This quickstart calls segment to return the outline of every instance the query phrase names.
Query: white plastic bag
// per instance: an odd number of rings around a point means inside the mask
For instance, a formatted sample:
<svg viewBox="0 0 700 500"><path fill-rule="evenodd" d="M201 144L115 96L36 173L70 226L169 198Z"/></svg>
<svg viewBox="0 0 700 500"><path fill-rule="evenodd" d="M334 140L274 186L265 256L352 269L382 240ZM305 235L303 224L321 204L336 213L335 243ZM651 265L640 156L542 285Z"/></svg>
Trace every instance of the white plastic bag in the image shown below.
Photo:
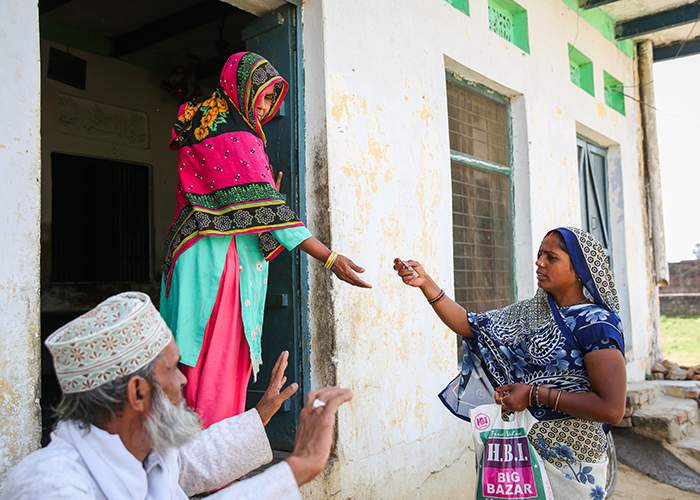
<svg viewBox="0 0 700 500"><path fill-rule="evenodd" d="M470 413L478 470L478 482L476 500L501 499L517 500L522 499L553 500L554 496L541 458L529 441L527 436L530 429L537 421L528 410L513 413L508 421L503 421L500 404L488 404L471 409Z"/></svg>

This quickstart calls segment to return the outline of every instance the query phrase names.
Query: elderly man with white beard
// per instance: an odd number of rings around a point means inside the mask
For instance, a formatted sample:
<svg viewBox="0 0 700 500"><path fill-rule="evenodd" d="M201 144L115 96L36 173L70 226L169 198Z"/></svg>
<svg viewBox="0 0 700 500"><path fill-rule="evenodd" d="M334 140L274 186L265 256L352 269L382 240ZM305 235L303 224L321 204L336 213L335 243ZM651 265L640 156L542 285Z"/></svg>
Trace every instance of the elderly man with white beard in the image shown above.
<svg viewBox="0 0 700 500"><path fill-rule="evenodd" d="M272 452L263 427L286 400L297 391L297 383L283 390L288 354L283 352L273 370L270 385L256 408L202 430L198 416L185 406L182 391L186 379L178 368L179 352L168 328L146 294L127 292L110 298L55 332L46 341L64 397L57 409L59 420L48 446L29 455L12 471L5 484L0 498L18 500L50 499L73 500L181 499L219 489L207 498L213 500L242 499L299 499L298 486L313 479L324 467L329 457L337 408L353 396L347 389L328 388L308 394L306 407L301 412L294 451L286 460L249 479L233 482L271 460Z"/></svg>

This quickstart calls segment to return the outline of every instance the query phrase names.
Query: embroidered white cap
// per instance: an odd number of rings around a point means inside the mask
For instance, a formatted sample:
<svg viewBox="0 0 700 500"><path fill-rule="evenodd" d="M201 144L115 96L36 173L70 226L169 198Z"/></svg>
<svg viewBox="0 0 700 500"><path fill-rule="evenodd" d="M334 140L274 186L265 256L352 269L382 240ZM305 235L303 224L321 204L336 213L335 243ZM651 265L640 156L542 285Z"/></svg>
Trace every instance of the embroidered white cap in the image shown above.
<svg viewBox="0 0 700 500"><path fill-rule="evenodd" d="M75 393L88 391L123 376L130 375L154 360L172 339L171 332L147 295L140 292L126 292L108 298L91 310L67 324L49 336L45 343L52 355L58 380L64 393Z"/></svg>

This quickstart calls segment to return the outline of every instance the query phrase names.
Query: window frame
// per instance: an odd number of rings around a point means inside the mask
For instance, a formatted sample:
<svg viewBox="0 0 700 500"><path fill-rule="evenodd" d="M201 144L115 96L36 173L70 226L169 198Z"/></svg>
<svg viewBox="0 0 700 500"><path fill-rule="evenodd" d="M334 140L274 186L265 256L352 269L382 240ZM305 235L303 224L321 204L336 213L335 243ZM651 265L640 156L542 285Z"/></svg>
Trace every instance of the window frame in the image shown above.
<svg viewBox="0 0 700 500"><path fill-rule="evenodd" d="M506 154L508 166L504 166L487 160L483 160L462 152L450 148L450 163L455 162L464 167L477 169L489 173L494 173L506 176L508 180L508 211L510 215L511 279L513 295L510 299L514 301L518 298L517 277L517 261L515 253L515 209L513 145L513 138L511 100L507 97L480 83L465 79L450 71L446 71L446 84L454 84L460 86L466 90L471 91L505 106L506 110L506 129L507 143ZM450 196L453 198L452 187L450 182ZM454 233L451 239L454 243ZM450 131L448 122L448 136Z"/></svg>

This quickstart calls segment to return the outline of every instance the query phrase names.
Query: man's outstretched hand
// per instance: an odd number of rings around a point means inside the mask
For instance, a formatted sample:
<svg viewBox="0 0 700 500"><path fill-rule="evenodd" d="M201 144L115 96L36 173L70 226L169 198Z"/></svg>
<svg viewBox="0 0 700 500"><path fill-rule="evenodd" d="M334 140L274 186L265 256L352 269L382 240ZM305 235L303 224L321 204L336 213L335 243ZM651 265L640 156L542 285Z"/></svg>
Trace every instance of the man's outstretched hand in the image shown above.
<svg viewBox="0 0 700 500"><path fill-rule="evenodd" d="M279 356L272 371L270 383L255 408L256 408L264 425L266 425L277 412L285 401L295 394L299 387L297 383L292 383L282 391L282 388L288 379L284 374L288 364L288 359L289 355L288 351L284 351Z"/></svg>
<svg viewBox="0 0 700 500"><path fill-rule="evenodd" d="M306 404L300 415L294 450L287 460L298 484L302 485L310 481L320 473L325 467L329 457L333 439L336 413L339 406L352 399L352 393L349 389L337 388L325 388L308 394ZM319 400L323 405L316 404L314 409L314 400Z"/></svg>

